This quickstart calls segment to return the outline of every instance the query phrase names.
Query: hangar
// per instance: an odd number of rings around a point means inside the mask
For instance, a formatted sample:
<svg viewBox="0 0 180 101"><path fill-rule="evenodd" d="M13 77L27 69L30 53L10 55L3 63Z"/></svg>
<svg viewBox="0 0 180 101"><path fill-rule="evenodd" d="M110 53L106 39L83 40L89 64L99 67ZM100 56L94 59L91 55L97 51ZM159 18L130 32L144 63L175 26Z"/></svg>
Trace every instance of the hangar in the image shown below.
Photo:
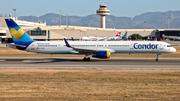
<svg viewBox="0 0 180 101"><path fill-rule="evenodd" d="M180 29L167 29L161 30L157 29L156 32L156 37L161 38L162 38L162 34L166 35L167 36L179 36L180 38Z"/></svg>

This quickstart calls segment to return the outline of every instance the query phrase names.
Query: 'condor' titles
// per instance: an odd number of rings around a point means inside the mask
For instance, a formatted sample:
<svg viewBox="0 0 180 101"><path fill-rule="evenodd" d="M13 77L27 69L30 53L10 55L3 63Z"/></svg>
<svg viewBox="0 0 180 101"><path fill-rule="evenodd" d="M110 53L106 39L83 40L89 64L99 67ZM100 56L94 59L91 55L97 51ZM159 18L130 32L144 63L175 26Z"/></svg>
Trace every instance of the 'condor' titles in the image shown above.
<svg viewBox="0 0 180 101"><path fill-rule="evenodd" d="M158 44L150 44L152 43L146 44L142 44L134 43L134 49L157 49Z"/></svg>

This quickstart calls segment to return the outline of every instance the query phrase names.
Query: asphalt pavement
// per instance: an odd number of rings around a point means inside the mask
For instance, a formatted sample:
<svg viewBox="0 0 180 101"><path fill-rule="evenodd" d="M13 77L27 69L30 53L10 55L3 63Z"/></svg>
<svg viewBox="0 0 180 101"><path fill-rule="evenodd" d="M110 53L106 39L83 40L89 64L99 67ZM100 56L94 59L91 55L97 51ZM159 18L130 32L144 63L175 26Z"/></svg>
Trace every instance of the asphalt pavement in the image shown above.
<svg viewBox="0 0 180 101"><path fill-rule="evenodd" d="M164 58L160 58L159 61L155 61L155 59L153 58L119 58L101 59L96 59L94 58L87 62L82 61L82 58L17 58L12 57L8 58L0 58L0 68L108 68L127 69L180 69L180 59L173 59L169 58L165 59Z"/></svg>

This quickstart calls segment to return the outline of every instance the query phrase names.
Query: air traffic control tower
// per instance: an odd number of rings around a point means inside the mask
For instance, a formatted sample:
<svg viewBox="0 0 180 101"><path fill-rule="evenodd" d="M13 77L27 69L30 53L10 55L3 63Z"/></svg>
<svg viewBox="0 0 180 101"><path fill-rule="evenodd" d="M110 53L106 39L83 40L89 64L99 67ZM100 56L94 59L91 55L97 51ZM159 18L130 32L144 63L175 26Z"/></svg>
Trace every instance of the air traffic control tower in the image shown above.
<svg viewBox="0 0 180 101"><path fill-rule="evenodd" d="M110 10L107 10L106 6L108 6L104 4L104 3L100 5L98 6L100 6L99 10L96 11L96 14L101 16L101 28L105 28L105 16L110 14Z"/></svg>

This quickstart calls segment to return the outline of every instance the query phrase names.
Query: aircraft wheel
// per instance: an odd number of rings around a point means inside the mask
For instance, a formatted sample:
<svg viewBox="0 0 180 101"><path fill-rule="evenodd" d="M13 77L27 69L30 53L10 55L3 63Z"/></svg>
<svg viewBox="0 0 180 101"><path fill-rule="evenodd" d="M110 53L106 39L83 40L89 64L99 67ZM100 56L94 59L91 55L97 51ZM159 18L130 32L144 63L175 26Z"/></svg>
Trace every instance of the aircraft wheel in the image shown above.
<svg viewBox="0 0 180 101"><path fill-rule="evenodd" d="M158 59L155 60L158 61Z"/></svg>
<svg viewBox="0 0 180 101"><path fill-rule="evenodd" d="M83 61L86 61L86 58L84 56Z"/></svg>
<svg viewBox="0 0 180 101"><path fill-rule="evenodd" d="M86 60L89 62L90 61L90 57L89 56Z"/></svg>
<svg viewBox="0 0 180 101"><path fill-rule="evenodd" d="M90 57L86 58L85 56L83 59L83 61L88 61L89 62L90 61Z"/></svg>

